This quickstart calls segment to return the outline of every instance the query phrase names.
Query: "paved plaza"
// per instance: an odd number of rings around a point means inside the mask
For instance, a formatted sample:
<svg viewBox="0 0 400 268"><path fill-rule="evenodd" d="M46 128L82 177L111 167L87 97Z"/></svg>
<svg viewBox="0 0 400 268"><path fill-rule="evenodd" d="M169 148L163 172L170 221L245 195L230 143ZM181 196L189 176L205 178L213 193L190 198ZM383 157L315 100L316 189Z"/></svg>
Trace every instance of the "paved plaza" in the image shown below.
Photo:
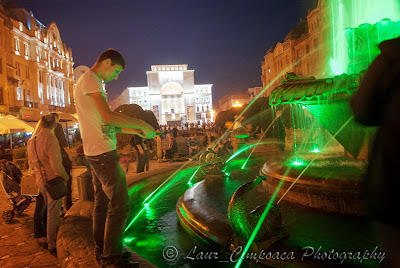
<svg viewBox="0 0 400 268"><path fill-rule="evenodd" d="M46 244L42 244L33 237L33 218L35 207L35 203L31 203L29 207L24 212L20 217L15 217L12 222L6 223L1 217L0 222L0 267L4 268L8 267L12 268L35 267L61 267L59 260L56 256L50 254L46 248ZM73 192L72 196L75 203L78 199L78 189L76 177L86 170L82 167L74 167L72 172L73 180ZM173 162L163 162L159 163L153 159L150 163L150 170L152 174L158 170L162 171L165 168L170 166L179 165L179 163ZM3 213L3 211L12 209L12 205L7 198L4 191L0 190L0 213ZM128 181L133 181L137 178L142 178L146 173L136 174L135 162L131 162L127 175ZM99 267L98 263L94 262L92 263L86 263L84 267Z"/></svg>

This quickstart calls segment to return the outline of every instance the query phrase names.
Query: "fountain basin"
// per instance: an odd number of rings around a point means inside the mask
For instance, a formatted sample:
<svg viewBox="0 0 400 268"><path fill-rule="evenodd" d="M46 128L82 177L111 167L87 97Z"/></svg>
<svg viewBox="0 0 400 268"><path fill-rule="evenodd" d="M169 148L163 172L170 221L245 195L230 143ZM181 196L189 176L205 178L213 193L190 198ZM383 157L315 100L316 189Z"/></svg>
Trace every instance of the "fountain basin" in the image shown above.
<svg viewBox="0 0 400 268"><path fill-rule="evenodd" d="M282 183L281 187L278 193L277 201L285 194L283 199L288 202L294 203L324 211L352 215L363 215L361 188L362 175L364 171L358 160L340 158L335 159L324 159L316 161L303 173L305 166L292 167L277 159L268 161L263 166L259 174L268 177L266 183L267 191L271 194L274 192L278 185ZM296 180L296 182L286 194L285 193Z"/></svg>

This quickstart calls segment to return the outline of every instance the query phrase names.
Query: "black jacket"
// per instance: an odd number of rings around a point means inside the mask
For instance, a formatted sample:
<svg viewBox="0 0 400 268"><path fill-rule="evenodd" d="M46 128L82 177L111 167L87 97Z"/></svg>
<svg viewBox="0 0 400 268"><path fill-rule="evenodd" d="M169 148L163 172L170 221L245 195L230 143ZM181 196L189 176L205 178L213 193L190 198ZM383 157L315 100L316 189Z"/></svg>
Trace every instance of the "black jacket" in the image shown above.
<svg viewBox="0 0 400 268"><path fill-rule="evenodd" d="M397 226L400 226L400 222L397 218L396 212L400 203L400 175L398 167L400 162L400 37L398 38L382 42L379 46L381 53L373 62L369 68L362 81L360 87L351 100L351 104L356 120L362 124L369 126L379 126L369 158L369 165L364 183L365 183L365 194L367 209L372 217L385 223Z"/></svg>

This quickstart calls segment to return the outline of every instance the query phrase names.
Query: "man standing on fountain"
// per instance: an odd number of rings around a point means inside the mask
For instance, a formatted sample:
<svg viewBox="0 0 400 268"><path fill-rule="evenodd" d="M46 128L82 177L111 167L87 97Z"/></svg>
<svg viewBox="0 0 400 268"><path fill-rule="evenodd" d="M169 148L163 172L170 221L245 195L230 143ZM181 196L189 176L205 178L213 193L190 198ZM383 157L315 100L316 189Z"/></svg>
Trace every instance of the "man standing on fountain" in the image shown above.
<svg viewBox="0 0 400 268"><path fill-rule="evenodd" d="M138 135L150 139L156 137L153 127L141 120L128 117L110 110L103 87L103 83L117 79L119 74L125 67L125 62L121 54L115 50L109 49L101 54L91 69L81 76L77 82L74 93L79 120L79 124L85 155L92 169L93 181L95 196L93 216L93 234L95 242L95 251L97 260L104 266L110 265L129 264L129 254L122 253L122 242L124 230L130 207L125 174L119 163L119 157L116 150L116 132L121 132Z"/></svg>
<svg viewBox="0 0 400 268"><path fill-rule="evenodd" d="M371 217L376 227L378 238L382 244L383 250L386 254L385 267L400 267L400 219L397 214L400 203L400 180L398 176L399 172L398 168L400 156L400 38L382 42L379 46L381 53L372 63L362 81L359 89L352 98L351 103L356 120L367 126L379 126L369 159L369 165L365 180L365 195L367 212Z"/></svg>

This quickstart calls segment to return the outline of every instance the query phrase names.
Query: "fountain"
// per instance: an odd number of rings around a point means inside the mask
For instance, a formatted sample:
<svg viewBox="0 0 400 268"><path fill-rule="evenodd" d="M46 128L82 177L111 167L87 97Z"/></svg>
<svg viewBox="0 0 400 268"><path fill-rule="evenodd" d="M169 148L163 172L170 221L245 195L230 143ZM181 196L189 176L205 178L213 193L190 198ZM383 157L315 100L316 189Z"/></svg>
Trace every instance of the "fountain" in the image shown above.
<svg viewBox="0 0 400 268"><path fill-rule="evenodd" d="M267 162L256 162L260 159L252 156L253 150L261 141L251 146L240 148L238 152L221 162L210 165L185 165L175 172L132 185L133 212L126 230L125 243L160 267L202 267L209 265L221 267L246 266L336 267L340 264L361 267L377 267L382 260L382 256L363 213L360 185L367 162L368 149L375 130L359 126L353 119L349 104L349 100L360 84L362 73L378 54L377 43L400 35L398 0L387 0L385 5L375 0L368 1L368 6L361 0L329 1L332 30L332 54L327 59L326 66L331 77L319 79L311 78L299 78L294 74L288 74L282 85L273 90L269 98L273 111L280 111L288 131L285 151L273 157L269 154ZM378 252L380 257L363 259L348 258L349 254L375 256L370 252ZM204 159L212 159L213 152L209 151Z"/></svg>

